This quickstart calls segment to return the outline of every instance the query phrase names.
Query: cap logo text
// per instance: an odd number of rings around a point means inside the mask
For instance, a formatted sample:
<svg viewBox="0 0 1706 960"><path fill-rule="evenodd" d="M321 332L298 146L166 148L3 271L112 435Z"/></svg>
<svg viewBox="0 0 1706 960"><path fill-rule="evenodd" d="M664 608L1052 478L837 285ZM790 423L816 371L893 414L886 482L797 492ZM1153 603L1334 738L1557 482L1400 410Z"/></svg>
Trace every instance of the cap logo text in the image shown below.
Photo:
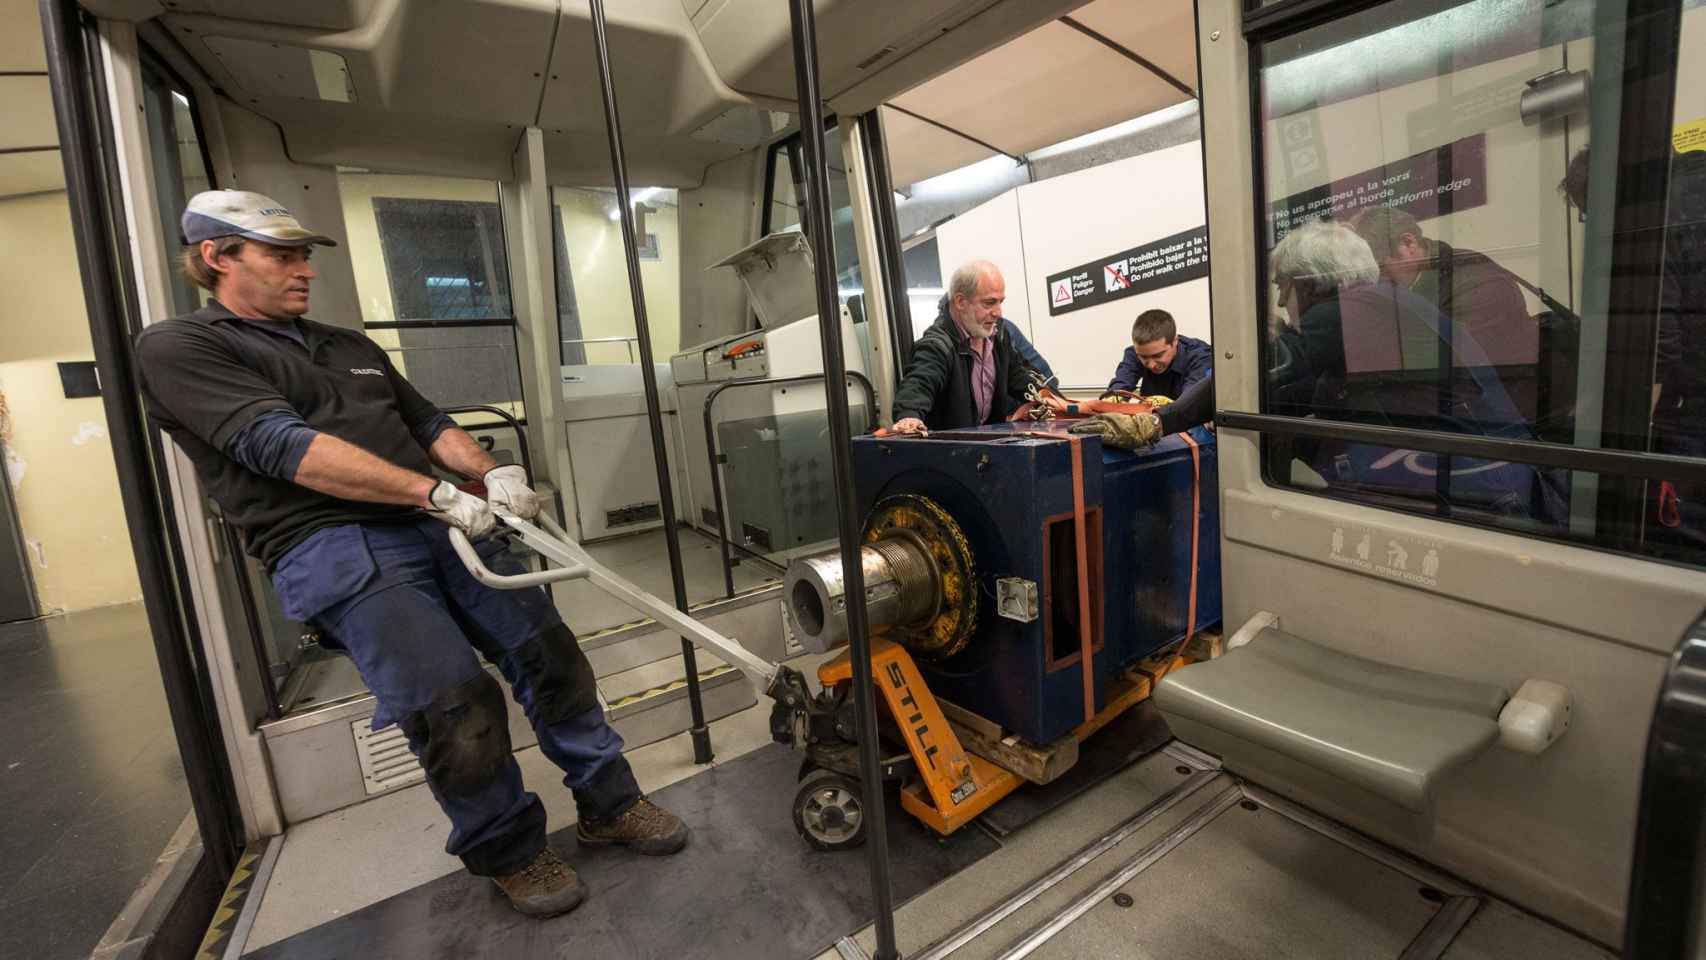
<svg viewBox="0 0 1706 960"><path fill-rule="evenodd" d="M351 368L350 372L355 375L367 375L384 376L383 371L375 368Z"/></svg>

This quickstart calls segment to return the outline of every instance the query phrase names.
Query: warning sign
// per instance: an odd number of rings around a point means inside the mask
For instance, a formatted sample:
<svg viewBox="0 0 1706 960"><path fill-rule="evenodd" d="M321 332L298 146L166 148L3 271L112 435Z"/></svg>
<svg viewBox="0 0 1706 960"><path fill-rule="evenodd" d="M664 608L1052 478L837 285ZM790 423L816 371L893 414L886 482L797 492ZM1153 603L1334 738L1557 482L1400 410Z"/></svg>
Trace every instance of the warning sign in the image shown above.
<svg viewBox="0 0 1706 960"><path fill-rule="evenodd" d="M1204 277L1209 273L1207 231L1204 225L1049 276L1050 315L1054 316Z"/></svg>
<svg viewBox="0 0 1706 960"><path fill-rule="evenodd" d="M1706 150L1706 118L1702 118L1675 127L1673 133L1673 147L1678 153Z"/></svg>
<svg viewBox="0 0 1706 960"><path fill-rule="evenodd" d="M1420 221L1484 205L1487 197L1485 146L1485 133L1477 133L1460 140L1293 195L1270 205L1272 237L1275 244L1294 227L1323 218L1347 220L1360 209L1382 205L1404 210Z"/></svg>
<svg viewBox="0 0 1706 960"><path fill-rule="evenodd" d="M1062 279L1051 284L1051 307L1056 308L1070 305L1073 301L1072 285L1069 279Z"/></svg>

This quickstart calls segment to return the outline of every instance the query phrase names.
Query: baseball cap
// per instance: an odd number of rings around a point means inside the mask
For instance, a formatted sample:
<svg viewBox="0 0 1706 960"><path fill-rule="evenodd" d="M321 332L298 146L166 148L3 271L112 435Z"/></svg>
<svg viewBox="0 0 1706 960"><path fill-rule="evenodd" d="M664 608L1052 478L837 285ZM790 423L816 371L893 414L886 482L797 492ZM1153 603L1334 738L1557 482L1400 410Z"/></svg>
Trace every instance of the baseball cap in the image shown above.
<svg viewBox="0 0 1706 960"><path fill-rule="evenodd" d="M198 193L187 204L181 220L181 228L185 245L194 245L206 240L233 235L280 246L337 245L331 238L306 230L290 211L272 199L257 193L235 190L212 190Z"/></svg>

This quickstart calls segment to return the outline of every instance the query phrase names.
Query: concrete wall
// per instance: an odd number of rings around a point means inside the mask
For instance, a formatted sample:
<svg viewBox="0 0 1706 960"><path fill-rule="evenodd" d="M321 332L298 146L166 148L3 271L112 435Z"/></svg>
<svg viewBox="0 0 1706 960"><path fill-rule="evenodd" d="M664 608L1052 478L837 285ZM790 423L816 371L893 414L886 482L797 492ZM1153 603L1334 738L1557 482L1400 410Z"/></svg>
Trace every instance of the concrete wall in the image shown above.
<svg viewBox="0 0 1706 960"><path fill-rule="evenodd" d="M1192 142L1020 185L943 224L936 233L943 282L959 264L974 258L992 259L1002 269L1008 290L1004 315L1023 328L1065 386L1102 386L1110 379L1129 340L1132 320L1145 309L1164 308L1174 315L1181 333L1210 340L1208 280L1200 279L1051 317L1046 279L1051 274L1204 224L1200 143ZM922 313L914 302L913 325L920 333L934 318L934 308Z"/></svg>
<svg viewBox="0 0 1706 960"><path fill-rule="evenodd" d="M140 599L140 590L124 517L101 398L65 399L56 363L94 360L65 193L60 192L0 201L0 288L8 292L0 312L0 393L6 414L0 435L42 612L70 611Z"/></svg>

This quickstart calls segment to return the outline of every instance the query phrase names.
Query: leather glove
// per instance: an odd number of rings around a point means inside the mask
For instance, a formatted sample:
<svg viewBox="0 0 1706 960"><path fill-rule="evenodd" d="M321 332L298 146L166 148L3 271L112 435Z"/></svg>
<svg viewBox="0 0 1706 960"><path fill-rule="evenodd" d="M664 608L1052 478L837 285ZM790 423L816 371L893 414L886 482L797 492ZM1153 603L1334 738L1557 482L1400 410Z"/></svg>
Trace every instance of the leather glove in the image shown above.
<svg viewBox="0 0 1706 960"><path fill-rule="evenodd" d="M1161 438L1161 425L1158 417L1151 413L1102 413L1076 423L1069 428L1070 432L1078 434L1094 434L1101 437L1104 445L1127 450L1134 450L1150 446Z"/></svg>
<svg viewBox="0 0 1706 960"><path fill-rule="evenodd" d="M495 518L487 501L462 491L447 481L440 481L430 495L431 513L439 519L463 531L472 539L480 537L491 531L495 525Z"/></svg>
<svg viewBox="0 0 1706 960"><path fill-rule="evenodd" d="M499 507L524 520L533 520L540 512L540 500L538 494L528 486L528 476L521 465L506 465L497 467L487 472L482 479L487 491L487 499L492 507Z"/></svg>

